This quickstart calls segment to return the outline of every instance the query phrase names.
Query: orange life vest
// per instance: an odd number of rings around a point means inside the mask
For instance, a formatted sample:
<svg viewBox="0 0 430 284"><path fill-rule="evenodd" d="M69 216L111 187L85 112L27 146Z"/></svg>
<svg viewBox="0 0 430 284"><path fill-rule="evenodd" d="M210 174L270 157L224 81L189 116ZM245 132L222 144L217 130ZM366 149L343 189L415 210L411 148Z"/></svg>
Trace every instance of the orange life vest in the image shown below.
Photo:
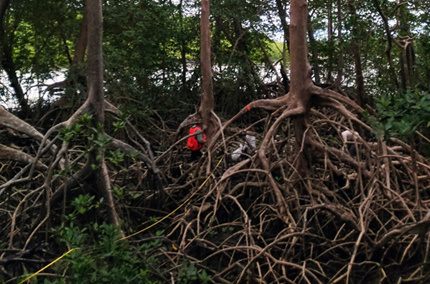
<svg viewBox="0 0 430 284"><path fill-rule="evenodd" d="M198 139L195 137L200 134L198 134L188 138L187 142L187 146L193 151L196 151L202 148L203 144L199 143ZM201 128L197 126L195 127L191 127L189 131L189 134L193 134L197 131L199 130L201 131ZM205 135L201 132L201 133L204 142L206 139Z"/></svg>

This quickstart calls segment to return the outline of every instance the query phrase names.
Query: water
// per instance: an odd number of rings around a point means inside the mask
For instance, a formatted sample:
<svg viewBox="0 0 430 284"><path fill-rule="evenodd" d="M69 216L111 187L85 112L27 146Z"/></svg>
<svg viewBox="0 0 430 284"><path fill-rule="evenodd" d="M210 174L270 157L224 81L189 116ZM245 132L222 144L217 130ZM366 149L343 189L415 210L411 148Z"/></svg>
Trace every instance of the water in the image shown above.
<svg viewBox="0 0 430 284"><path fill-rule="evenodd" d="M60 82L65 80L65 76L64 72L58 71L51 73L51 78L42 81L36 82L32 79L31 73L24 74L23 76L17 75L20 79L21 86L28 101L29 105L33 105L37 103L40 99L50 102L56 100L59 96L51 96L49 92L45 92L49 85ZM7 109L11 110L15 109L18 105L18 101L15 96L15 91L10 85L7 74L4 72L0 72L0 105Z"/></svg>

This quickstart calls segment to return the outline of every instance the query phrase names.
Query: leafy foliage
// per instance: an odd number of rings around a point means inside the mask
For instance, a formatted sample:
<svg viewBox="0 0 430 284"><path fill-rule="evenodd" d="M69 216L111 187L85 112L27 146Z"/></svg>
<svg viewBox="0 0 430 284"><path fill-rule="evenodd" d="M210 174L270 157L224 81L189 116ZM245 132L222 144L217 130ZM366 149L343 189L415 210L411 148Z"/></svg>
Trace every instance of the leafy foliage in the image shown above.
<svg viewBox="0 0 430 284"><path fill-rule="evenodd" d="M70 253L56 268L61 271L67 268L67 280L76 283L161 283L156 281L154 282L149 280L148 270L147 265L144 260L140 255L143 251L136 250L126 242L120 240L119 229L105 223L99 225L95 223L89 228L80 229L76 227L72 223L67 227L63 227L53 231L60 236L60 240L69 247L77 247L80 248ZM47 283L63 283L65 280L58 279L52 282Z"/></svg>
<svg viewBox="0 0 430 284"><path fill-rule="evenodd" d="M378 138L384 136L387 138L394 136L408 140L417 130L422 131L427 131L430 124L430 94L426 92L421 92L417 89L413 90L408 90L407 92L394 95L383 95L377 103L378 117L368 117L374 129Z"/></svg>

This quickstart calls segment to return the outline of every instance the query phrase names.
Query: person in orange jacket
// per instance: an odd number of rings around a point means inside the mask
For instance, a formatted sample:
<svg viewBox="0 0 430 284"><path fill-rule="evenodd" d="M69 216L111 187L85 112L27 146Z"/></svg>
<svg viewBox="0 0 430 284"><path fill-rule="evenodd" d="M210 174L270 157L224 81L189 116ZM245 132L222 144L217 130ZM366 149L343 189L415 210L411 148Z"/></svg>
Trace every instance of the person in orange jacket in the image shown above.
<svg viewBox="0 0 430 284"><path fill-rule="evenodd" d="M200 150L202 147L206 142L206 138L204 134L200 125L198 124L193 124L191 128L189 130L189 134L199 133L188 138L187 143L188 148L191 150L191 161L195 161L199 159L202 155L202 153Z"/></svg>

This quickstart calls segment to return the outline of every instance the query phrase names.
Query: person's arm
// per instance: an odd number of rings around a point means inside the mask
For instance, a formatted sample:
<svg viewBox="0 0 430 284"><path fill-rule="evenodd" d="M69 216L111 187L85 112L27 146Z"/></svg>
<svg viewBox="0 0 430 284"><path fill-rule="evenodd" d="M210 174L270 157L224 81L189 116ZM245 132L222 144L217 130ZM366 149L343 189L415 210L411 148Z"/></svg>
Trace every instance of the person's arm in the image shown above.
<svg viewBox="0 0 430 284"><path fill-rule="evenodd" d="M205 143L204 142L202 134L202 130L198 129L200 130L196 130L196 133L200 133L196 135L196 137L199 143L201 144Z"/></svg>

